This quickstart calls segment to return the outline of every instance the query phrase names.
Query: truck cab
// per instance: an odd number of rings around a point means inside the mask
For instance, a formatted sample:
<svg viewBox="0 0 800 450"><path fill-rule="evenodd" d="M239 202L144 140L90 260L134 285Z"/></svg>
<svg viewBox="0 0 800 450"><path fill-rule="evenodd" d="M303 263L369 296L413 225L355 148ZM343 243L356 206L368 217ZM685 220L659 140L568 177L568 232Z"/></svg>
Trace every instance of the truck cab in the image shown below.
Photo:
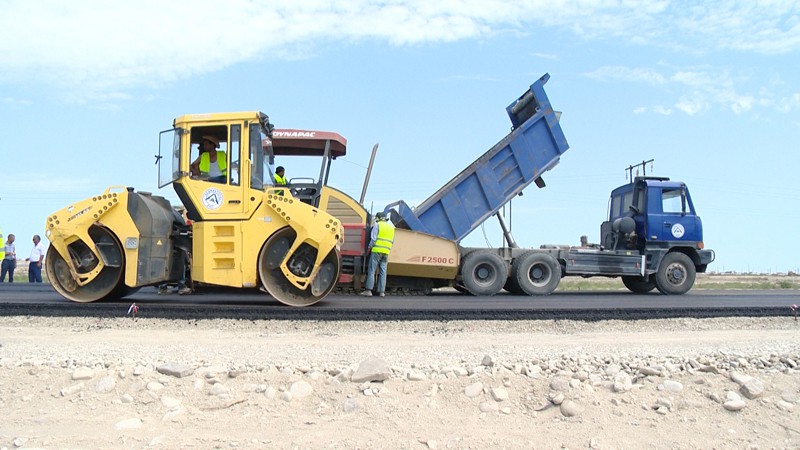
<svg viewBox="0 0 800 450"><path fill-rule="evenodd" d="M601 241L604 248L612 250L637 250L646 257L645 274L639 279L630 282L641 281L640 286L635 289L625 283L627 287L635 292L648 291L656 287L664 293L675 294L692 286L696 272L705 272L708 264L714 260L714 251L704 249L702 221L696 212L687 184L664 177L635 177L633 182L614 189L609 200L608 220L601 225ZM664 278L660 287L658 277Z"/></svg>

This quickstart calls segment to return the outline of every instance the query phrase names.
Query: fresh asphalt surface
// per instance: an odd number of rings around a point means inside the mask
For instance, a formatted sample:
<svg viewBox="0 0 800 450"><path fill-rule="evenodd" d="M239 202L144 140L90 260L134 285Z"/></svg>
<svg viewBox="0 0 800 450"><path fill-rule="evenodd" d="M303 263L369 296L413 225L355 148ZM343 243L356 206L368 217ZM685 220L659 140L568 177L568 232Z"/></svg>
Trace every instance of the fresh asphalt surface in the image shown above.
<svg viewBox="0 0 800 450"><path fill-rule="evenodd" d="M684 317L730 317L793 316L792 305L800 304L800 290L693 290L682 296L664 296L655 292L644 295L635 295L626 290L612 291L557 292L549 296L532 297L503 294L489 297L462 295L452 290L437 291L427 296L388 296L383 298L352 295L331 295L312 307L294 308L283 305L258 290L204 290L192 295L157 295L155 288L145 288L122 300L80 304L65 300L47 284L1 283L0 288L0 315L100 317L124 317L134 301L139 308L139 317L153 317L179 319L231 318L248 319L335 320L492 320L550 319L595 320L613 319L626 320Z"/></svg>

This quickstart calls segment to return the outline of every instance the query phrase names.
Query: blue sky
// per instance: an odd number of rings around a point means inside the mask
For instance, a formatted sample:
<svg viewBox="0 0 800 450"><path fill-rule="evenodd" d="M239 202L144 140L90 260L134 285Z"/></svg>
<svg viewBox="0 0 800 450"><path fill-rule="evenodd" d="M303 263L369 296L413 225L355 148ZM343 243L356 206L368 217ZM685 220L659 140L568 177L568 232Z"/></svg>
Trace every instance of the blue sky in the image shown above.
<svg viewBox="0 0 800 450"><path fill-rule="evenodd" d="M0 228L17 235L19 255L29 254L32 234L42 234L47 214L118 184L176 199L171 189L158 190L155 160L159 131L171 128L172 118L189 113L261 110L279 127L335 131L348 138L348 156L335 162L330 183L358 198L373 144L380 144L366 203L376 210L399 198L417 205L507 134L510 124L504 108L545 72L552 76L545 88L555 109L562 111L561 125L571 147L545 177L546 189L530 188L512 204L512 230L520 245L577 244L582 233L597 243L611 189L626 182L625 166L654 158L653 174L686 181L704 225L706 247L718 252L712 271L800 272L798 228L800 196L794 184L800 165L800 1L511 1L503 0L291 1L50 1L0 0L0 121L2 128L0 191ZM502 245L499 228L493 219L463 242L468 245ZM288 177L316 176L316 166L285 160Z"/></svg>

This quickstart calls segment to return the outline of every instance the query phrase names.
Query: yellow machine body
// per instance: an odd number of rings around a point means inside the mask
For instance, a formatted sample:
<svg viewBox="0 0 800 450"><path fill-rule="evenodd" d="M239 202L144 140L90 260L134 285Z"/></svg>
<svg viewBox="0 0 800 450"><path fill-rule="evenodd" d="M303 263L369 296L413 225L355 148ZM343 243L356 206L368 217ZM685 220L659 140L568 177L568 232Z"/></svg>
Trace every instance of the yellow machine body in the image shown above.
<svg viewBox="0 0 800 450"><path fill-rule="evenodd" d="M460 261L460 254L458 244L454 241L423 233L399 228L395 230L394 244L388 260L387 274L400 276L449 280L454 280L458 272Z"/></svg>

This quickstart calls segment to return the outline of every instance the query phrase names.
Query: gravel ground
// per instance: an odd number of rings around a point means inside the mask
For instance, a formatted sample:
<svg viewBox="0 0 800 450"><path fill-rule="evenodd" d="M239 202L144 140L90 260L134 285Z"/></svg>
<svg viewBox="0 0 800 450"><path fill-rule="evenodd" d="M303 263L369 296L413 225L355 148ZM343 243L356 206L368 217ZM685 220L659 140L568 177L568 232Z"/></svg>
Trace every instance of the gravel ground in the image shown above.
<svg viewBox="0 0 800 450"><path fill-rule="evenodd" d="M634 448L800 448L800 323L790 318L677 319L637 321L460 321L362 322L116 319L0 317L0 434L0 448Z"/></svg>

